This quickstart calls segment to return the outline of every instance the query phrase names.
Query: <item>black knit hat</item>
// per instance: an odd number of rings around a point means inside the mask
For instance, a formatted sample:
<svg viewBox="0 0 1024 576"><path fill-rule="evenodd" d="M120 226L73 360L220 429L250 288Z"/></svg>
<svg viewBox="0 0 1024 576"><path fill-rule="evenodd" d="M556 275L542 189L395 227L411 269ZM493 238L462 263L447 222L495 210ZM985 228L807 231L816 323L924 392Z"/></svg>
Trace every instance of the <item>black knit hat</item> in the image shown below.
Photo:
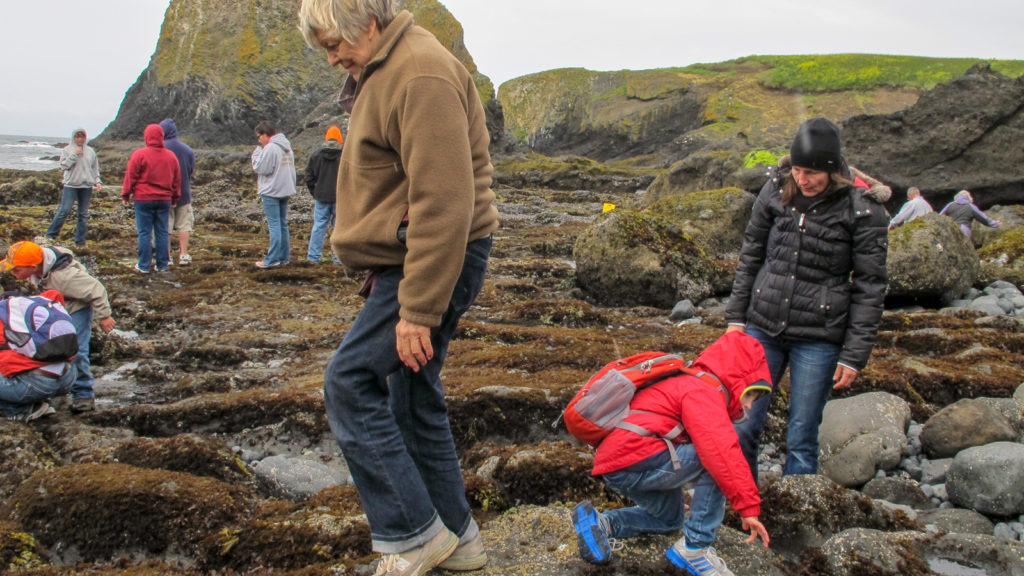
<svg viewBox="0 0 1024 576"><path fill-rule="evenodd" d="M839 171L842 161L838 126L825 118L819 117L807 120L800 125L790 150L792 165L827 172Z"/></svg>

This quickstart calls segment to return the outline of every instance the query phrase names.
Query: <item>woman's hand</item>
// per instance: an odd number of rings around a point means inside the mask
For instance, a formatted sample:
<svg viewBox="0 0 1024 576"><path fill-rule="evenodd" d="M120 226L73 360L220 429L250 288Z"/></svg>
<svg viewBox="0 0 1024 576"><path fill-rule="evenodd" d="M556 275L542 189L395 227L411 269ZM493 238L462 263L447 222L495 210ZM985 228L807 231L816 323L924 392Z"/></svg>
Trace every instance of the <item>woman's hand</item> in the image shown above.
<svg viewBox="0 0 1024 576"><path fill-rule="evenodd" d="M833 377L834 389L840 389L848 387L852 384L858 375L857 371L844 365L838 364Z"/></svg>
<svg viewBox="0 0 1024 576"><path fill-rule="evenodd" d="M418 372L420 368L433 358L434 353L432 349L430 327L414 324L401 318L396 327L396 348L402 363L411 368L414 372Z"/></svg>

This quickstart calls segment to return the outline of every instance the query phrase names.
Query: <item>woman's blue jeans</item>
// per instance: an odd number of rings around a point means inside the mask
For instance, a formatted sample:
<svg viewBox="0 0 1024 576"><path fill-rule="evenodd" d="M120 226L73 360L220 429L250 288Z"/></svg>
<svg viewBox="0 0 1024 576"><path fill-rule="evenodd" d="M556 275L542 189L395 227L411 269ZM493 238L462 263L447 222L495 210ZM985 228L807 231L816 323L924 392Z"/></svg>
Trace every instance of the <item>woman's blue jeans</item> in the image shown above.
<svg viewBox="0 0 1024 576"><path fill-rule="evenodd" d="M313 217L313 224L307 254L307 260L314 262L320 262L322 255L324 242L328 232L333 227L336 214L336 203L327 203L315 201ZM338 259L331 250L334 263L339 263Z"/></svg>
<svg viewBox="0 0 1024 576"><path fill-rule="evenodd" d="M787 453L783 474L816 474L818 462L818 432L824 408L830 395L841 346L829 342L796 340L771 336L749 324L745 332L762 343L771 373L773 385L776 389L788 365L790 372L789 417L787 432ZM746 419L735 426L741 445L755 478L757 478L757 461L760 438L771 402L771 396L763 396L755 402Z"/></svg>
<svg viewBox="0 0 1024 576"><path fill-rule="evenodd" d="M152 262L155 256L156 270L167 270L169 265L169 249L168 222L171 206L170 202L158 202L138 201L134 203L137 233L138 268L146 272L150 271ZM155 241L155 255L153 246Z"/></svg>
<svg viewBox="0 0 1024 576"><path fill-rule="evenodd" d="M34 371L23 372L9 377L0 376L0 412L5 417L15 416L38 402L45 401L68 390L76 378L77 371L72 363L63 375L58 378L50 378L39 374Z"/></svg>
<svg viewBox="0 0 1024 576"><path fill-rule="evenodd" d="M91 187L80 188L64 187L62 191L61 202L57 211L46 233L47 237L53 239L57 238L75 202L78 202L77 222L74 237L74 242L80 245L86 243L88 212L92 191Z"/></svg>
<svg viewBox="0 0 1024 576"><path fill-rule="evenodd" d="M384 554L401 553L422 545L446 527L465 542L474 537L479 529L470 513L448 417L440 373L459 320L482 288L491 247L491 237L472 242L466 247L465 262L440 326L430 329L434 357L416 373L402 364L397 353L395 328L399 320L398 286L404 275L401 266L382 270L376 285L326 369L324 380L325 403L329 424L341 448L357 488L370 525L373 549Z"/></svg>
<svg viewBox="0 0 1024 576"><path fill-rule="evenodd" d="M263 265L284 264L290 260L290 237L287 219L289 198L275 198L262 196L262 203L269 229L270 243L267 254L263 260Z"/></svg>
<svg viewBox="0 0 1024 576"><path fill-rule="evenodd" d="M683 528L687 545L702 548L709 546L714 542L718 528L725 516L725 499L711 475L705 470L692 444L676 445L676 450L681 466L681 470L673 470L672 461L667 459L660 467L642 471L623 470L603 475L604 479L613 490L635 502L636 506L612 510L602 513L610 521L611 531L610 537L621 538L630 538L642 533L671 533ZM689 517L684 521L683 486L696 479L695 491L690 507Z"/></svg>

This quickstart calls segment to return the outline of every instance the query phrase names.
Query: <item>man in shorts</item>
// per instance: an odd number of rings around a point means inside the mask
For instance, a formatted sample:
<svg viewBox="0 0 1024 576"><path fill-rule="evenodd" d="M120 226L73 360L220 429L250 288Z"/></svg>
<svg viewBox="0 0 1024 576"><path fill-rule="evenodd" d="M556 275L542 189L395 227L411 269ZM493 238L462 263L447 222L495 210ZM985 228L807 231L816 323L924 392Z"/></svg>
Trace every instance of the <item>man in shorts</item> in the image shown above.
<svg viewBox="0 0 1024 576"><path fill-rule="evenodd" d="M189 237L194 225L194 215L191 202L191 178L195 165L195 158L193 150L178 138L178 132L173 119L168 118L159 123L164 132L164 146L175 154L179 162L181 173L181 197L176 207L171 208L168 229L171 237L176 230L178 232L180 255L178 261L179 265L187 265L191 263L192 259L188 252ZM173 257L171 253L169 261L173 262Z"/></svg>

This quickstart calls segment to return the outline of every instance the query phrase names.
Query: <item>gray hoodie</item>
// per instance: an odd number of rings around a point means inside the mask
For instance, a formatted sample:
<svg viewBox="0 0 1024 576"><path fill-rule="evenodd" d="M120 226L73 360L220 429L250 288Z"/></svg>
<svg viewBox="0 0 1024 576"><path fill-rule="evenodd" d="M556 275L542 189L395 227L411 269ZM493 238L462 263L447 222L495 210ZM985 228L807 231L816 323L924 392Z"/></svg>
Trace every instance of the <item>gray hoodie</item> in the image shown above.
<svg viewBox="0 0 1024 576"><path fill-rule="evenodd" d="M71 143L62 150L59 165L64 172L63 179L63 186L74 188L92 188L101 183L98 158L94 150L85 143L81 154L74 152L77 147L74 141L74 135L79 132L85 133L84 128L77 128L72 132Z"/></svg>
<svg viewBox="0 0 1024 576"><path fill-rule="evenodd" d="M294 154L289 141L282 132L272 136L265 147L257 147L252 154L252 166L258 177L258 194L273 198L285 198L296 194L296 174Z"/></svg>

